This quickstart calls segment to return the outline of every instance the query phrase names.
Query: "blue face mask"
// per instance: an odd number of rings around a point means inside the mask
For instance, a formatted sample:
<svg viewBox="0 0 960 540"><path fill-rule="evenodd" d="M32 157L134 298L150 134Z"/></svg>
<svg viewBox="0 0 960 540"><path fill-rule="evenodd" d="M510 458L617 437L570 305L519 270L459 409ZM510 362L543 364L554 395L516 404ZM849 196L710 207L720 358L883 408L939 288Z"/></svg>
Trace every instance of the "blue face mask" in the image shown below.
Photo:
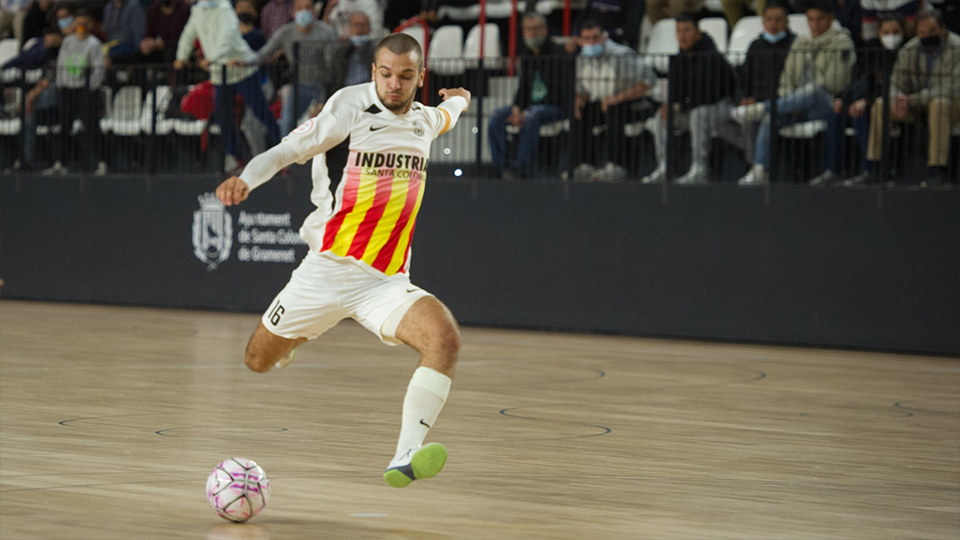
<svg viewBox="0 0 960 540"><path fill-rule="evenodd" d="M349 40L353 46L361 46L371 41L371 37L368 33L367 35L358 35L350 36Z"/></svg>
<svg viewBox="0 0 960 540"><path fill-rule="evenodd" d="M584 56L589 57L596 57L601 55L604 51L604 45L601 43L594 43L596 44L585 45L581 48L581 52Z"/></svg>
<svg viewBox="0 0 960 540"><path fill-rule="evenodd" d="M69 16L58 20L57 24L59 28L64 29L68 28L72 24L74 20L74 16Z"/></svg>
<svg viewBox="0 0 960 540"><path fill-rule="evenodd" d="M314 21L314 17L312 11L307 10L296 11L294 19L297 26L303 27L307 27Z"/></svg>
<svg viewBox="0 0 960 540"><path fill-rule="evenodd" d="M782 31L776 34L771 34L765 31L762 35L764 39L768 42L772 44L776 43L780 41L786 37L786 31Z"/></svg>

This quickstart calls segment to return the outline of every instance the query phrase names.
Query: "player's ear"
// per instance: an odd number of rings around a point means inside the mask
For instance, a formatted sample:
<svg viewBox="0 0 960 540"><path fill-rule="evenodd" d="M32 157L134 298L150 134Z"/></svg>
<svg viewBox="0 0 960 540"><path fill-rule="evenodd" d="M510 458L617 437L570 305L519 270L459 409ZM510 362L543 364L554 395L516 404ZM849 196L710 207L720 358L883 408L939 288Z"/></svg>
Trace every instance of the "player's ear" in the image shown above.
<svg viewBox="0 0 960 540"><path fill-rule="evenodd" d="M375 80L376 78L376 64L375 62L371 64L371 80Z"/></svg>
<svg viewBox="0 0 960 540"><path fill-rule="evenodd" d="M423 86L425 77L426 69L422 67L420 70L418 80L418 85L417 83L418 88L422 88Z"/></svg>

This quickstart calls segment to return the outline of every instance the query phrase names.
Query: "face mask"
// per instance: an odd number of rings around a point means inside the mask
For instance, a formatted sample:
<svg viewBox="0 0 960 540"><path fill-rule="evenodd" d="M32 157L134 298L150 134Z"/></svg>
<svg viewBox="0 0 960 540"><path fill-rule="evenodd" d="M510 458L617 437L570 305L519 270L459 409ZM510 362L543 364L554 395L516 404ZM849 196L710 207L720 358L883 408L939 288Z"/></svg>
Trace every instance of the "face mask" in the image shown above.
<svg viewBox="0 0 960 540"><path fill-rule="evenodd" d="M546 38L542 37L526 38L525 36L524 41L525 45L531 50L539 50L545 41Z"/></svg>
<svg viewBox="0 0 960 540"><path fill-rule="evenodd" d="M313 13L309 10L296 11L294 19L297 26L303 27L307 27L313 22L314 18Z"/></svg>
<svg viewBox="0 0 960 540"><path fill-rule="evenodd" d="M68 28L72 24L74 20L74 16L69 16L58 20L57 24L59 28L64 29Z"/></svg>
<svg viewBox="0 0 960 540"><path fill-rule="evenodd" d="M252 24L254 20L254 15L247 12L242 13L238 14L238 18L241 23L246 24Z"/></svg>
<svg viewBox="0 0 960 540"><path fill-rule="evenodd" d="M349 36L349 40L353 46L361 46L371 41L371 36L367 34L368 35L361 35Z"/></svg>
<svg viewBox="0 0 960 540"><path fill-rule="evenodd" d="M771 34L768 32L764 32L762 35L765 40L769 43L774 44L780 41L786 37L786 31L781 31L776 34Z"/></svg>
<svg viewBox="0 0 960 540"><path fill-rule="evenodd" d="M925 37L920 39L920 43L927 48L934 49L940 46L941 42L941 36L937 35Z"/></svg>
<svg viewBox="0 0 960 540"><path fill-rule="evenodd" d="M594 43L596 44L584 45L581 49L582 54L587 57L596 57L601 55L604 51L604 45L601 43Z"/></svg>
<svg viewBox="0 0 960 540"><path fill-rule="evenodd" d="M202 8L207 9L212 8L216 5L217 1L218 0L200 0L196 3Z"/></svg>
<svg viewBox="0 0 960 540"><path fill-rule="evenodd" d="M890 50L894 50L898 48L903 42L903 35L899 34L887 34L880 37L880 40L885 49Z"/></svg>

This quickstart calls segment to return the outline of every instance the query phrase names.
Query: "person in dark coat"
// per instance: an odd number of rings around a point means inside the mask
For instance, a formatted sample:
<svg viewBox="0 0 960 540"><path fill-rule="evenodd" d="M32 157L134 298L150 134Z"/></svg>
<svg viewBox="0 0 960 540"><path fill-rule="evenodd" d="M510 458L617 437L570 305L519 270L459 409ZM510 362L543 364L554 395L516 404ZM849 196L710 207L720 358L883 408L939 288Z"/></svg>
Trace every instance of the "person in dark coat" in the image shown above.
<svg viewBox="0 0 960 540"><path fill-rule="evenodd" d="M369 19L364 12L356 12L350 15L350 34L347 40L340 44L333 50L330 60L331 71L328 91L330 95L343 87L372 81L371 67L374 61L374 52L376 44L371 37L371 31Z"/></svg>

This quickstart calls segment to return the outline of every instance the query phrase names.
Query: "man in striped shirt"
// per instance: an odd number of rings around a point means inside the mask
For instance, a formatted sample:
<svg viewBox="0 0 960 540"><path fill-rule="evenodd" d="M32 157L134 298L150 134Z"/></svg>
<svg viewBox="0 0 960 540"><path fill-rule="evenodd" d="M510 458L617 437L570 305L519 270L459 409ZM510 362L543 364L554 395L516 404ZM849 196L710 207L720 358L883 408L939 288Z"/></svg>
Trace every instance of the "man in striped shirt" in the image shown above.
<svg viewBox="0 0 960 540"><path fill-rule="evenodd" d="M252 160L240 176L227 179L217 188L217 195L226 206L241 203L257 187L288 165L313 159L314 187L311 198L318 208L306 220L301 231L311 250L264 314L247 347L245 364L256 372L265 372L275 365L282 367L292 360L297 346L317 337L346 317L353 318L389 345L404 343L421 352L421 361L410 382L403 405L401 430L395 455L383 477L393 487L406 487L412 480L434 477L446 463L447 453L442 444L421 445L446 401L461 339L457 323L447 308L429 293L409 283L410 245L423 194L430 146L435 138L452 128L469 103L470 93L462 88L439 90L445 102L436 108L421 105L413 99L424 78L423 53L417 41L404 34L394 34L380 41L374 52L373 82L347 87L333 94L320 114L291 132L281 143ZM335 198L332 194L325 152L348 139L349 154Z"/></svg>

